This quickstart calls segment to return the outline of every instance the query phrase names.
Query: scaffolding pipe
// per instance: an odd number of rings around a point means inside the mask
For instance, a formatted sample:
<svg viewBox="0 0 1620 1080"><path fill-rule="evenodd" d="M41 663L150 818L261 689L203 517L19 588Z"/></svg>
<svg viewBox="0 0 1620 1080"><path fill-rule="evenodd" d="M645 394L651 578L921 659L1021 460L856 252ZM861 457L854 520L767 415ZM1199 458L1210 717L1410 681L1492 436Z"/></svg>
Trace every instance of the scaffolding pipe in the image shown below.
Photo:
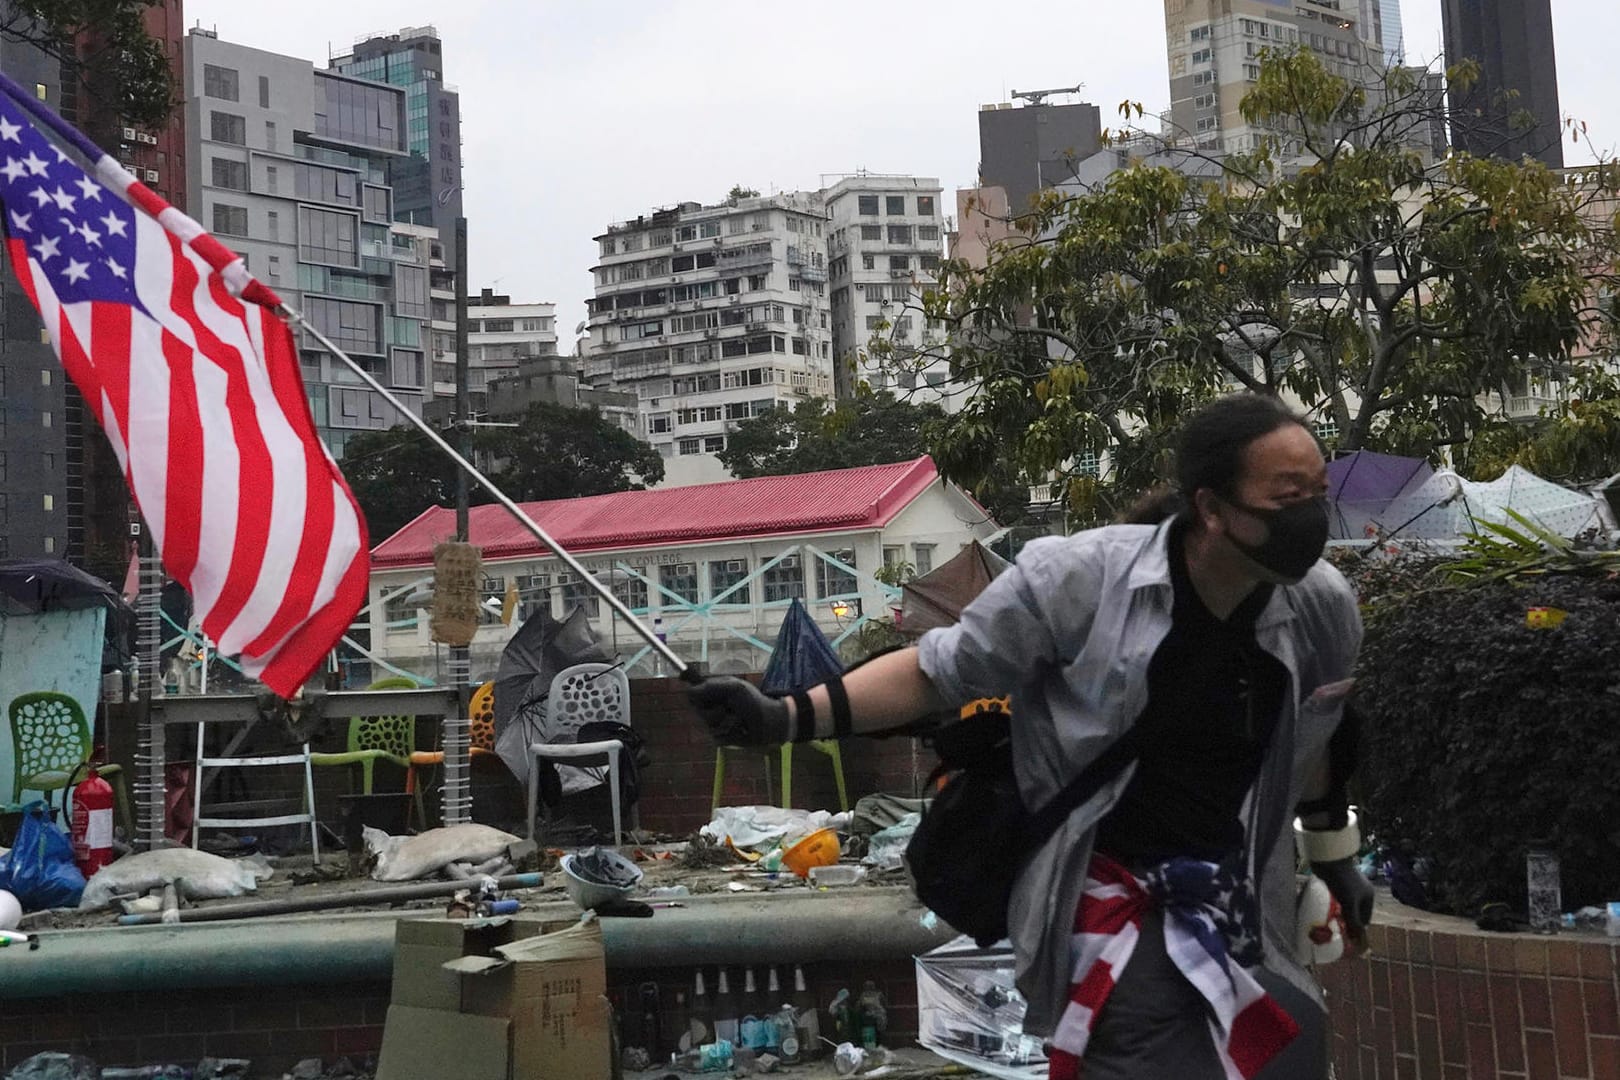
<svg viewBox="0 0 1620 1080"><path fill-rule="evenodd" d="M165 919L164 914L147 912L121 916L118 920L120 926L136 926L178 922L187 923L234 920L355 907L391 905L417 900L448 896L473 887L475 883L466 880L426 882L344 893L335 893L184 909L178 910L176 918ZM508 875L495 880L502 891L540 888L544 882L540 873Z"/></svg>

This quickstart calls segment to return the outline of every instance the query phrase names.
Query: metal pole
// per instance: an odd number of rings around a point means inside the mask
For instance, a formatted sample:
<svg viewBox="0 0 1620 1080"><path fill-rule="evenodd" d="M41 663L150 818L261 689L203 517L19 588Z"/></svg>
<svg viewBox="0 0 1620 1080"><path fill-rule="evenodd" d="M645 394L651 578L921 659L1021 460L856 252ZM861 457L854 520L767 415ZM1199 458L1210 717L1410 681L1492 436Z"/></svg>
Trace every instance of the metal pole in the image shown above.
<svg viewBox="0 0 1620 1080"><path fill-rule="evenodd" d="M615 611L628 622L642 640L666 660L688 682L699 682L703 677L682 659L570 553L558 543L514 501L445 440L443 436L380 383L374 375L353 359L308 321L300 312L283 302L282 310L333 355L346 364L365 384L378 393L436 446L451 457L471 478L487 490L528 532L553 553L579 578L584 581Z"/></svg>
<svg viewBox="0 0 1620 1080"><path fill-rule="evenodd" d="M443 824L452 825L471 821L470 790L469 786L471 673L470 646L456 645L450 649L450 679L457 692L457 707L443 718L441 744L444 755L444 778L441 794ZM467 219L458 215L454 223L456 390L455 426L460 457L471 461L473 454L473 431L469 389L470 365L468 295ZM470 543L470 490L466 471L456 470L456 533L458 541Z"/></svg>
<svg viewBox="0 0 1620 1080"><path fill-rule="evenodd" d="M135 794L137 806L137 837L133 838L137 846L150 850L160 847L165 837L166 780L165 775L167 741L161 706L154 706L153 697L162 695L161 650L161 599L163 576L161 560L155 555L151 538L137 514L132 513L131 530L137 540L137 619L138 687L138 726L135 756Z"/></svg>

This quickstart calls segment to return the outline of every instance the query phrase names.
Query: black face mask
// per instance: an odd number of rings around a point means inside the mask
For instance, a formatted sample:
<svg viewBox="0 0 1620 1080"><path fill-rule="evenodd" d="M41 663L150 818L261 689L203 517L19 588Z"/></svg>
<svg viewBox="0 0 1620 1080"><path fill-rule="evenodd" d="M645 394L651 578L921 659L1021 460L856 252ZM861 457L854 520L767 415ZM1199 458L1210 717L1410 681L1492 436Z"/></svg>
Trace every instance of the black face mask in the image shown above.
<svg viewBox="0 0 1620 1080"><path fill-rule="evenodd" d="M1268 530L1267 540L1258 545L1247 544L1228 534L1231 543L1253 561L1288 582L1297 582L1303 579L1322 555L1329 535L1329 518L1326 497L1317 496L1276 508L1257 508L1234 501L1232 505L1263 522Z"/></svg>

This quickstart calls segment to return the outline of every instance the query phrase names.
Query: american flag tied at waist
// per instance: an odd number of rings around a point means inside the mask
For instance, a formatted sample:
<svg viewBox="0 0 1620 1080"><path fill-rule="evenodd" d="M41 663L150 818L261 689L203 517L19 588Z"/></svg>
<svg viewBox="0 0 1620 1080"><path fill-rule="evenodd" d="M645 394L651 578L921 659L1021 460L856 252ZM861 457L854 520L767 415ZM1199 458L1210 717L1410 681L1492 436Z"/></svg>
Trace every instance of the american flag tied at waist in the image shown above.
<svg viewBox="0 0 1620 1080"><path fill-rule="evenodd" d="M1260 961L1259 919L1249 883L1218 864L1176 857L1140 878L1107 855L1094 853L1076 915L1072 950L1074 961L1070 999L1052 1037L1049 1052L1051 1080L1073 1080L1084 1076L1083 1058L1094 1026L1119 977L1123 974L1140 937L1143 916L1151 906L1162 909L1166 951L1176 967L1209 1004L1207 1023L1215 1052L1231 1080L1253 1077L1300 1033L1297 1023L1272 999L1247 969Z"/></svg>
<svg viewBox="0 0 1620 1080"><path fill-rule="evenodd" d="M346 631L367 595L368 541L363 515L315 429L300 375L297 347L278 311L281 299L247 272L244 262L9 79L0 75L0 211L8 253L22 288L39 311L51 344L109 439L167 571L191 593L204 631L225 655L241 654L244 669L284 698L294 694ZM42 125L93 162L93 177L41 132Z"/></svg>

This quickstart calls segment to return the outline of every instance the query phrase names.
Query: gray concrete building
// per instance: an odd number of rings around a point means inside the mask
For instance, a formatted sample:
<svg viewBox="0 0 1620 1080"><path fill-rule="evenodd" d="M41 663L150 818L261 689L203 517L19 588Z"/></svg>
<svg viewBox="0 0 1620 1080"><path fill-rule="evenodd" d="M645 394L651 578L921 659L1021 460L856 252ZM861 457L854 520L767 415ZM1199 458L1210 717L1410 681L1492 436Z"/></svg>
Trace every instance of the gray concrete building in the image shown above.
<svg viewBox="0 0 1620 1080"><path fill-rule="evenodd" d="M185 81L192 214L247 260L249 269L307 317L323 333L419 413L432 390L427 355L430 319L430 272L437 240L429 227L394 224L394 192L388 180L394 167L409 158L407 89L316 68L308 61L221 41L209 32L194 29L186 38ZM382 398L308 334L300 334L300 359L314 417L324 439L337 457L355 432L391 427L400 419Z"/></svg>
<svg viewBox="0 0 1620 1080"><path fill-rule="evenodd" d="M487 385L488 415L496 421L519 418L532 404L545 403L567 407L596 409L608 420L634 436L641 437L638 397L635 393L591 388L583 377L580 358L538 355L523 359L507 373L492 377Z"/></svg>
<svg viewBox="0 0 1620 1080"><path fill-rule="evenodd" d="M1024 104L1000 103L981 106L979 114L980 161L979 166L979 185L1005 189L1011 211L1017 216L1029 210L1030 198L1043 189L1065 182L1072 176L1074 165L1095 153L1101 146L1101 116L1098 107L1090 103L1048 104L1037 95L1025 95L1034 99Z"/></svg>
<svg viewBox="0 0 1620 1080"><path fill-rule="evenodd" d="M68 552L68 474L65 373L50 345L45 342L42 322L8 266L0 275L0 419L0 557L66 556ZM32 45L0 37L0 69L52 107L60 106L60 63Z"/></svg>
<svg viewBox="0 0 1620 1080"><path fill-rule="evenodd" d="M1516 159L1528 155L1555 169L1563 167L1562 121L1558 93L1555 49L1550 0L1444 0L1442 11L1447 65L1471 58L1481 65L1481 79L1466 93L1452 95L1452 145L1475 155ZM1528 114L1531 126L1520 126L1521 114Z"/></svg>
<svg viewBox="0 0 1620 1080"><path fill-rule="evenodd" d="M444 83L443 45L434 26L408 27L392 34L371 35L357 42L350 54L330 59L329 68L353 76L405 88L408 157L388 162L388 180L394 192L393 214L397 220L433 226L447 242L452 239L454 220L463 213L459 92ZM456 271L453 245L446 243L445 266Z"/></svg>

